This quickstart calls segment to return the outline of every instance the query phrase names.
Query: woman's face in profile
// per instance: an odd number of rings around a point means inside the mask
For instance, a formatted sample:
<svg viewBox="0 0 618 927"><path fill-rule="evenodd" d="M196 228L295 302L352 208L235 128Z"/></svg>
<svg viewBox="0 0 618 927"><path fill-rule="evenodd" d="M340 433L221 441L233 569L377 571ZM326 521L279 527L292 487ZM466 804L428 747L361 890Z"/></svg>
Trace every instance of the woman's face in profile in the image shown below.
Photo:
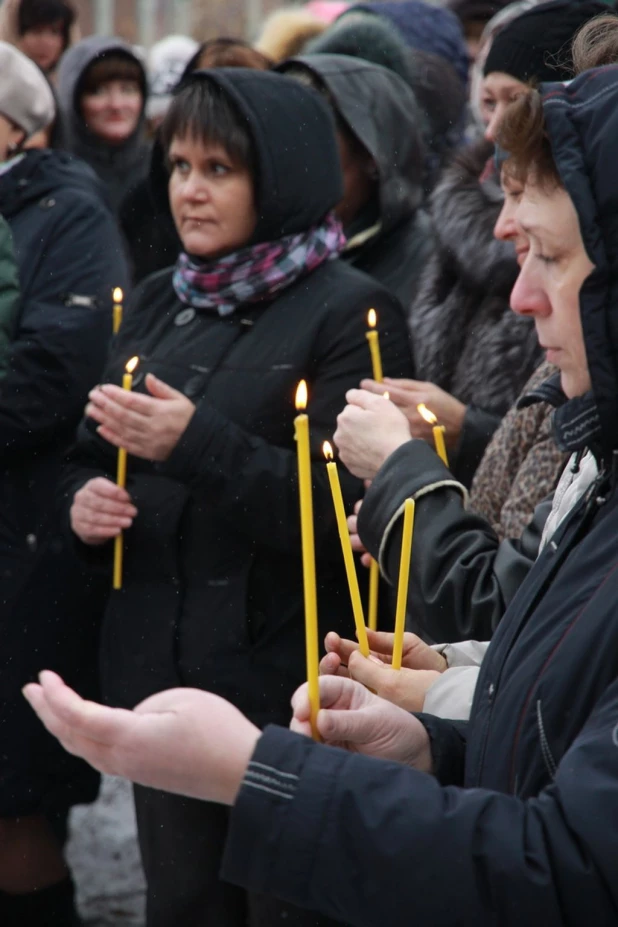
<svg viewBox="0 0 618 927"><path fill-rule="evenodd" d="M511 308L518 313L534 319L539 341L546 353L547 361L557 366L561 372L561 385L568 398L582 395L591 388L580 308L580 289L594 267L588 256L582 239L577 212L567 192L561 187L546 189L528 181L516 209L515 220L528 241L529 249L524 257L519 276L511 295Z"/></svg>
<svg viewBox="0 0 618 927"><path fill-rule="evenodd" d="M190 137L173 139L169 152L171 169L169 193L172 214L185 251L189 254L204 259L213 259L242 248L252 237L257 221L253 180L247 167L234 161L222 146Z"/></svg>

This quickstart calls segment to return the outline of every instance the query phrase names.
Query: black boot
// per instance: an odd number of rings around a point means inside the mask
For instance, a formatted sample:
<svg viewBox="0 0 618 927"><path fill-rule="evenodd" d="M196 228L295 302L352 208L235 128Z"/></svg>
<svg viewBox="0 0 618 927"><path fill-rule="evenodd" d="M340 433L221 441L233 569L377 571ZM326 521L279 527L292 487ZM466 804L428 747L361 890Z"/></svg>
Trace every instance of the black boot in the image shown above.
<svg viewBox="0 0 618 927"><path fill-rule="evenodd" d="M74 901L74 884L68 876L65 880L51 887L27 894L15 895L0 892L0 924L4 927L80 927L81 923L77 914Z"/></svg>

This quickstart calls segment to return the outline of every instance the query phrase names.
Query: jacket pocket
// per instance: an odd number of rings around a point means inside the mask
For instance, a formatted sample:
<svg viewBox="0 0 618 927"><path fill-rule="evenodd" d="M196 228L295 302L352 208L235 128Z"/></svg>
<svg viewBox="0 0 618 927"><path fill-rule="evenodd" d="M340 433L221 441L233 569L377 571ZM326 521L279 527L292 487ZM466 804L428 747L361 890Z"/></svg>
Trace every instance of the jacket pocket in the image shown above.
<svg viewBox="0 0 618 927"><path fill-rule="evenodd" d="M557 766L551 751L547 737L545 727L542 710L542 702L539 698L536 703L537 726L539 735L542 756L547 772L552 780L556 777Z"/></svg>

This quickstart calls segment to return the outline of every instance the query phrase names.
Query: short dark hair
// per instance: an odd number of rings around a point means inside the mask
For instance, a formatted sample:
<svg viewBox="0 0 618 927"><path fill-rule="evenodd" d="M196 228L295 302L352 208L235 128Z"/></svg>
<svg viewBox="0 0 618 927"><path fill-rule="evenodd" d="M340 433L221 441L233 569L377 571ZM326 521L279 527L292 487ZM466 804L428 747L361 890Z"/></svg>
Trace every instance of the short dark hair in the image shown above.
<svg viewBox="0 0 618 927"><path fill-rule="evenodd" d="M66 0L21 0L18 12L18 30L20 35L39 27L61 22L62 26L65 50L69 43L70 35L70 30L76 19L76 13L71 3Z"/></svg>
<svg viewBox="0 0 618 927"><path fill-rule="evenodd" d="M255 169L254 142L246 119L230 96L215 82L206 78L193 78L187 83L181 85L172 102L160 129L160 138L166 157L175 138L191 138L204 144L217 144L224 148L232 160L247 169L254 177Z"/></svg>
<svg viewBox="0 0 618 927"><path fill-rule="evenodd" d="M497 134L497 144L509 154L502 168L507 175L524 184L529 180L546 189L552 189L563 185L555 162L546 128L541 94L538 90L531 88L507 107Z"/></svg>
<svg viewBox="0 0 618 927"><path fill-rule="evenodd" d="M145 82L144 71L138 61L128 53L117 50L102 54L95 58L83 73L78 86L78 95L83 93L90 94L95 92L104 83L116 80L123 81L133 81L138 83L143 93L145 93Z"/></svg>

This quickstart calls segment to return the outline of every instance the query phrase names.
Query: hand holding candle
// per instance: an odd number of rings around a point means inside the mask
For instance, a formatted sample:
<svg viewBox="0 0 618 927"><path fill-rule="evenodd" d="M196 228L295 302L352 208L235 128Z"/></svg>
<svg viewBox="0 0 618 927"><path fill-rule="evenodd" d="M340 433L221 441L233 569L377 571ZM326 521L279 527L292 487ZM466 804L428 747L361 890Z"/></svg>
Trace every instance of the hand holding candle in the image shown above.
<svg viewBox="0 0 618 927"><path fill-rule="evenodd" d="M402 539L396 613L395 634L393 648L392 668L399 670L402 665L405 625L408 597L409 578L413 539L415 511L415 503L413 499L407 499L404 504L404 513Z"/></svg>
<svg viewBox="0 0 618 927"><path fill-rule="evenodd" d="M319 683L319 658L315 553L312 491L311 460L308 416L304 413L308 400L307 384L304 380L299 383L296 395L296 408L302 413L294 419L297 448L302 550L305 620L307 676L311 713L311 728L314 739L318 740L317 717L320 706Z"/></svg>
<svg viewBox="0 0 618 927"><path fill-rule="evenodd" d="M123 291L120 287L114 289L113 294L113 335L117 334L121 326L123 315Z"/></svg>
<svg viewBox="0 0 618 927"><path fill-rule="evenodd" d="M342 550L346 571L355 623L357 636L361 653L366 657L369 655L369 648L355 562L352 549L337 466L333 459L334 455L330 443L325 442L323 449L327 462L327 469L335 511Z"/></svg>
<svg viewBox="0 0 618 927"><path fill-rule="evenodd" d="M123 555L123 534L121 533L115 537L114 546L113 586L114 590L118 590L122 588ZM117 485L121 488L126 488L127 465L127 451L123 448L118 449L117 472ZM122 386L124 390L131 391L133 384L133 374L139 362L139 357L133 357L126 365Z"/></svg>
<svg viewBox="0 0 618 927"><path fill-rule="evenodd" d="M436 452L446 466L449 466L445 443L445 428L437 423L437 416L427 408L424 403L420 403L416 408L425 421L433 426L433 434Z"/></svg>

